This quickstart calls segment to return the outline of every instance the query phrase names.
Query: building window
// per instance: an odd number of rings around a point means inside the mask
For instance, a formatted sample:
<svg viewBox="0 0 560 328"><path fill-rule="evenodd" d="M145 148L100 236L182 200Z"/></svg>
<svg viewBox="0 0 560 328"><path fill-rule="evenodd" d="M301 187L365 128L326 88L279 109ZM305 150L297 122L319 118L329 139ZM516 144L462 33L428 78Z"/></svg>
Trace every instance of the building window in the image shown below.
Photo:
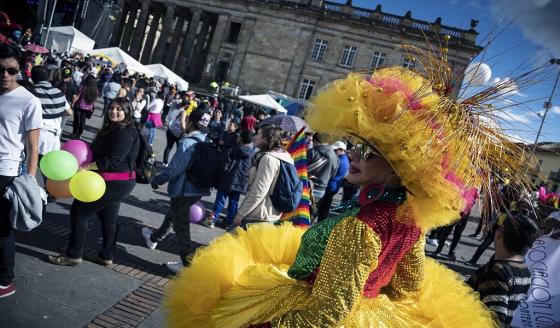
<svg viewBox="0 0 560 328"><path fill-rule="evenodd" d="M235 22L231 22L229 28L229 32L227 40L229 40L226 42L233 43L237 43L239 38L240 33L242 24L240 23Z"/></svg>
<svg viewBox="0 0 560 328"><path fill-rule="evenodd" d="M377 68L383 65L388 54L377 51L375 51L370 65L371 68Z"/></svg>
<svg viewBox="0 0 560 328"><path fill-rule="evenodd" d="M316 38L311 56L312 60L322 61L326 52L328 41L326 40L321 39L317 39Z"/></svg>
<svg viewBox="0 0 560 328"><path fill-rule="evenodd" d="M409 69L411 70L415 68L415 59L412 57L405 56L404 58L403 56L403 61L402 66L407 69Z"/></svg>
<svg viewBox="0 0 560 328"><path fill-rule="evenodd" d="M345 45L342 54L339 64L342 66L347 67L352 67L354 61L356 56L357 51L357 47L352 46L348 45Z"/></svg>
<svg viewBox="0 0 560 328"><path fill-rule="evenodd" d="M311 80L305 79L303 79L301 86L300 92L298 98L303 99L309 99L313 93L316 82Z"/></svg>

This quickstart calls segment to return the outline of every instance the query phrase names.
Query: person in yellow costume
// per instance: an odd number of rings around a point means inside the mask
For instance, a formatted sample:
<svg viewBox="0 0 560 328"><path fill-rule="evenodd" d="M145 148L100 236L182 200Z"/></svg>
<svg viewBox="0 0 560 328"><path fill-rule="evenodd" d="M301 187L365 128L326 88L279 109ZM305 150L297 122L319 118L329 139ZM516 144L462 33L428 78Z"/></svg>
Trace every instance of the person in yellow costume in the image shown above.
<svg viewBox="0 0 560 328"><path fill-rule="evenodd" d="M490 312L456 273L424 256L424 233L430 229L451 223L472 199L466 198L470 189L485 184L480 177L494 168L506 166L514 173L523 164L516 156L520 150L495 131L476 123L472 104L463 105L446 97L442 83L447 81L432 75L426 77L400 67L378 69L373 75L353 73L328 85L314 98L306 119L312 130L351 140L358 146L350 153L351 166L347 181L361 186L358 201L342 206L343 211L305 230L288 224L276 225L256 224L219 237L208 246L197 251L190 265L167 287L166 303L168 327L492 327L496 325Z"/></svg>

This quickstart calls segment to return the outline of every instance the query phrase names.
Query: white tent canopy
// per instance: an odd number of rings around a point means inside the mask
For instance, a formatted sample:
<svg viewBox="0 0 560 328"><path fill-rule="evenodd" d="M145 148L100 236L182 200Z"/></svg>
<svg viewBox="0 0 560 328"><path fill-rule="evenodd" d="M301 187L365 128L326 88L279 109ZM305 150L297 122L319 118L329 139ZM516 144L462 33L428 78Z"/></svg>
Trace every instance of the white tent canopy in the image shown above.
<svg viewBox="0 0 560 328"><path fill-rule="evenodd" d="M72 26L61 26L57 27L52 27L49 32L48 38L46 42L46 47L52 51L63 52L70 52L76 50L83 52L87 52L94 49L95 41L90 38Z"/></svg>
<svg viewBox="0 0 560 328"><path fill-rule="evenodd" d="M189 86L189 83L179 76L162 64L152 64L150 65L146 65L146 67L154 72L154 76L160 78L167 80L171 84L177 84L179 91L188 90Z"/></svg>
<svg viewBox="0 0 560 328"><path fill-rule="evenodd" d="M121 49L117 47L108 48L97 49L87 52L91 56L98 56L102 57L111 61L114 66L124 63L128 71L140 73L150 77L154 76L154 72L145 66L129 55Z"/></svg>
<svg viewBox="0 0 560 328"><path fill-rule="evenodd" d="M287 110L272 98L270 95L266 94L261 94L263 95L253 95L239 96L239 98L245 101L261 106L269 108L274 109L279 113L286 114Z"/></svg>

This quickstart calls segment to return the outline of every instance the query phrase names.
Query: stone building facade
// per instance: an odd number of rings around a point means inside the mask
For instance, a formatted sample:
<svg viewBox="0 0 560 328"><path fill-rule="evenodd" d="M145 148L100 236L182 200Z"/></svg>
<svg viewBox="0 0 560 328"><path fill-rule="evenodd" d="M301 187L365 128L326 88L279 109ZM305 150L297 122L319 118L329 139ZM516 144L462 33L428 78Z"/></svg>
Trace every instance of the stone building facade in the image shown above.
<svg viewBox="0 0 560 328"><path fill-rule="evenodd" d="M448 59L454 69L462 74L471 57L482 49L476 45L476 21L472 22L470 31L441 25L441 17L430 23L412 18L409 11L404 17L382 12L380 5L374 11L352 6L352 1L342 4L328 1L310 0L119 0L123 13L110 41L110 46L119 46L144 63L162 63L195 85L206 86L210 80L226 81L239 86L245 91L258 93L270 90L299 98L308 98L321 86L350 72L372 69L383 66L394 65L413 66L417 63L400 48L403 43L425 47L427 38L438 48L443 35L450 35Z"/></svg>

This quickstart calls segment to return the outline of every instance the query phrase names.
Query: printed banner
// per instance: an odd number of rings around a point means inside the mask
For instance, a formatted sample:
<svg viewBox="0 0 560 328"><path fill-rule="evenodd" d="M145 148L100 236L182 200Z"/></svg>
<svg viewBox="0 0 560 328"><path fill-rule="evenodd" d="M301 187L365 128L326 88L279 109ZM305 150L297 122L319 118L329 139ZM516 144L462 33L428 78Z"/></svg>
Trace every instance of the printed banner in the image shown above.
<svg viewBox="0 0 560 328"><path fill-rule="evenodd" d="M527 297L521 301L516 312L512 323L512 327L526 328L532 327L539 328L544 328L554 326L560 324L560 241L547 236L543 236L535 241L533 246L526 256L526 263L531 273L531 285Z"/></svg>

